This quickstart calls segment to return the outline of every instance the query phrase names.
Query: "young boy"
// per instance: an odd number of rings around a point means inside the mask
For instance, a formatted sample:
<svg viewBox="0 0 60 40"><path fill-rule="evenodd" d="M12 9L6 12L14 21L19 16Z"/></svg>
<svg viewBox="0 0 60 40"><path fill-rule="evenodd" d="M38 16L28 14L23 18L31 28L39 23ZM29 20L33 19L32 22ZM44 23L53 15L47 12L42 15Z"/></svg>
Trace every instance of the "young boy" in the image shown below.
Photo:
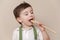
<svg viewBox="0 0 60 40"><path fill-rule="evenodd" d="M32 7L31 5L25 2L23 3L22 3L13 10L15 11L13 11L16 19L19 23L20 25L21 23L21 27L15 29L13 33L13 37L12 40L50 40L48 35L45 30L45 28L40 26L42 24L40 23L35 24L39 26L40 27L34 27L33 23L30 21L32 20L36 19L35 18Z"/></svg>

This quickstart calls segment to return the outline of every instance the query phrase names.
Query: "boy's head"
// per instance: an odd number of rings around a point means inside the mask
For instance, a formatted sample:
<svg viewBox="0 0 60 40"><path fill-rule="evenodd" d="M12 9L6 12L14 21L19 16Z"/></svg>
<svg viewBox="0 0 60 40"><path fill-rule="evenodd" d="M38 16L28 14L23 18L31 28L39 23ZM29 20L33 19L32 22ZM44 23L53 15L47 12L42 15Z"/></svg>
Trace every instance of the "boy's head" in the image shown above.
<svg viewBox="0 0 60 40"><path fill-rule="evenodd" d="M23 3L22 3L15 8L13 12L14 12L15 17L20 24L30 26L28 25L32 25L31 19L32 21L34 18L33 10L31 5L25 2Z"/></svg>

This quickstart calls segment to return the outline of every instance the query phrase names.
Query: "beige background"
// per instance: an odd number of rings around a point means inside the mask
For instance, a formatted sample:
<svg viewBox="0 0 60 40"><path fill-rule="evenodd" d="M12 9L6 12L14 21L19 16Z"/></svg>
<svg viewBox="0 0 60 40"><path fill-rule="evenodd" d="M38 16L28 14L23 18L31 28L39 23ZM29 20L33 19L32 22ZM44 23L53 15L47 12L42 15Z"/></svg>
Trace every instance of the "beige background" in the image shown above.
<svg viewBox="0 0 60 40"><path fill-rule="evenodd" d="M35 16L36 16L36 20L38 20L45 24L47 26L55 30L57 33L56 35L49 31L47 31L51 39L52 40L60 40L60 29L59 31L60 27L60 0L25 0L27 2L31 4L34 10ZM24 1L24 0L0 0L0 40L11 40L12 38L12 33L15 28L19 26L19 25L15 19L13 13L13 9L19 4Z"/></svg>

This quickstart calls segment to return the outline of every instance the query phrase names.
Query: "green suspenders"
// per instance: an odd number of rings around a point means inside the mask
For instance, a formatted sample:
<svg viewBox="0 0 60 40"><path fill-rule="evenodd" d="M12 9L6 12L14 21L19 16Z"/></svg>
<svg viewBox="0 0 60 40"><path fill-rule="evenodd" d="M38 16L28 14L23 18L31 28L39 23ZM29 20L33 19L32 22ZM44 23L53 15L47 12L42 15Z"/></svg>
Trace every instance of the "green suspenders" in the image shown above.
<svg viewBox="0 0 60 40"><path fill-rule="evenodd" d="M20 27L19 30L19 40L22 40L22 27ZM33 27L34 36L35 40L37 40L37 32L34 26Z"/></svg>
<svg viewBox="0 0 60 40"><path fill-rule="evenodd" d="M19 40L22 40L22 27L20 27L19 30Z"/></svg>
<svg viewBox="0 0 60 40"><path fill-rule="evenodd" d="M35 40L37 40L37 32L34 26L33 25L34 36Z"/></svg>

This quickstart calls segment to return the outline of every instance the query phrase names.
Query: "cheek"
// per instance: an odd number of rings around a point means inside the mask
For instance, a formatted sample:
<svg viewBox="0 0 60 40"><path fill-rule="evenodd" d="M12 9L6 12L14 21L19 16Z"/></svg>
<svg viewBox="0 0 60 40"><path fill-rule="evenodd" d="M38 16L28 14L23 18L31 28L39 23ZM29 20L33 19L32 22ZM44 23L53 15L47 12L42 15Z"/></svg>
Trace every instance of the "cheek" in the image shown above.
<svg viewBox="0 0 60 40"><path fill-rule="evenodd" d="M28 18L28 16L24 16L23 19L27 20Z"/></svg>
<svg viewBox="0 0 60 40"><path fill-rule="evenodd" d="M27 21L28 19L28 17L24 16L22 17L22 21Z"/></svg>

